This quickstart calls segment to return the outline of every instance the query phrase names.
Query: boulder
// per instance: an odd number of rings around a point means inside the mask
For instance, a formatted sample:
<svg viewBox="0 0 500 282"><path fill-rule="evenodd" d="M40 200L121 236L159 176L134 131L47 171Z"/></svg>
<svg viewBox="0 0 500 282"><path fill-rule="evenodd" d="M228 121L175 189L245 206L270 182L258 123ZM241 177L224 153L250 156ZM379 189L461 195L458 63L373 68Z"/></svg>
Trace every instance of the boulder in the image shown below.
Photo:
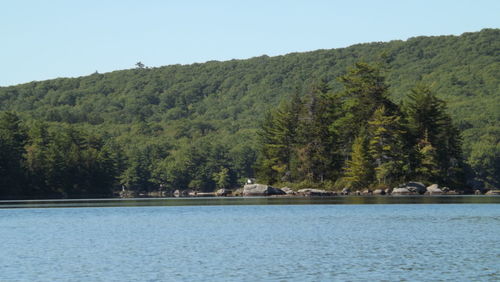
<svg viewBox="0 0 500 282"><path fill-rule="evenodd" d="M286 193L280 189L272 187L272 186L260 184L245 184L243 188L243 196L260 196L281 195L285 195Z"/></svg>
<svg viewBox="0 0 500 282"><path fill-rule="evenodd" d="M486 195L500 195L500 190L488 190L490 191L486 192Z"/></svg>
<svg viewBox="0 0 500 282"><path fill-rule="evenodd" d="M392 192L392 195L409 195L414 193L412 192L408 189L409 188L404 187L405 188L394 188Z"/></svg>
<svg viewBox="0 0 500 282"><path fill-rule="evenodd" d="M363 195L372 195L372 191L368 189L364 189L361 193Z"/></svg>
<svg viewBox="0 0 500 282"><path fill-rule="evenodd" d="M290 188L289 187L285 187L280 189L283 191L288 195L296 195L296 192Z"/></svg>
<svg viewBox="0 0 500 282"><path fill-rule="evenodd" d="M426 187L423 183L417 182L407 182L404 187L408 189L411 192L420 194L424 194L426 191Z"/></svg>
<svg viewBox="0 0 500 282"><path fill-rule="evenodd" d="M305 188L307 189L302 189L298 190L298 193L305 196L333 196L337 194L335 192L318 189Z"/></svg>
<svg viewBox="0 0 500 282"><path fill-rule="evenodd" d="M222 189L218 189L215 193L216 196L227 196L232 194L232 191L224 188L220 188Z"/></svg>
<svg viewBox="0 0 500 282"><path fill-rule="evenodd" d="M436 194L442 194L443 192L438 186L438 184L433 184L429 186L426 189L427 193L431 195Z"/></svg>
<svg viewBox="0 0 500 282"><path fill-rule="evenodd" d="M341 191L341 195L349 195L351 191L350 190L349 188L343 188L342 193Z"/></svg>
<svg viewBox="0 0 500 282"><path fill-rule="evenodd" d="M216 196L216 193L214 192L196 192L194 195L194 197L212 197Z"/></svg>
<svg viewBox="0 0 500 282"><path fill-rule="evenodd" d="M243 196L243 188L238 188L240 189L235 189L237 190L233 191L232 195L235 196Z"/></svg>
<svg viewBox="0 0 500 282"><path fill-rule="evenodd" d="M449 190L444 194L449 195L459 195L460 193L458 191L454 190Z"/></svg>
<svg viewBox="0 0 500 282"><path fill-rule="evenodd" d="M386 194L385 190L381 189L376 189L371 193L374 195L384 195Z"/></svg>
<svg viewBox="0 0 500 282"><path fill-rule="evenodd" d="M181 195L181 191L177 189L177 190L174 191L173 194L174 197L180 197Z"/></svg>

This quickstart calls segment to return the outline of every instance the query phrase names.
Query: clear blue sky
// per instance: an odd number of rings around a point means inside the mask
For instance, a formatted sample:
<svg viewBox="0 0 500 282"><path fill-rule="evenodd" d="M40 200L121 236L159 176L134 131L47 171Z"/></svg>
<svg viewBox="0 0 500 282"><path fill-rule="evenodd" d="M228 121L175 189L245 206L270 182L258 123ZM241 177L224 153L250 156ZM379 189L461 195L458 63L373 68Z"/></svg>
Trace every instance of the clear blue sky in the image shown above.
<svg viewBox="0 0 500 282"><path fill-rule="evenodd" d="M71 77L134 67L135 62L141 61L148 66L159 66L172 64L248 58L265 54L272 56L293 52L344 47L358 43L402 39L422 35L458 35L464 32L500 27L500 0L429 0L317 1L313 0L293 1L253 0L249 1L227 0L196 1L190 0L167 1L151 0L134 1L122 0L46 0L16 0L0 2L0 86L59 77Z"/></svg>

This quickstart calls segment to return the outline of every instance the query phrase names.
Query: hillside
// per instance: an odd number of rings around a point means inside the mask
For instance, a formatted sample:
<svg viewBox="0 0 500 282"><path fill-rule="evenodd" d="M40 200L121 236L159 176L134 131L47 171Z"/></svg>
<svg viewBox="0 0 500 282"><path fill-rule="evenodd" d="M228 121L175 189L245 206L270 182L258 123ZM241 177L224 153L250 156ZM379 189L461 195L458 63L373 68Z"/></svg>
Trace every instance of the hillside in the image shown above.
<svg viewBox="0 0 500 282"><path fill-rule="evenodd" d="M360 44L346 48L289 54L275 57L262 56L245 60L235 60L223 62L212 61L201 64L167 66L158 68L140 68L74 78L63 78L0 88L0 111L16 111L25 120L35 119L49 122L52 127L66 123L80 129L95 133L123 148L123 154L119 182L146 189L167 181L176 165L186 166L187 154L191 158L194 151L199 150L198 162L203 163L227 160L236 168L233 177L235 181L252 175L252 166L255 161L256 131L266 112L295 93L303 95L309 91L312 83L319 79L326 79L335 92L342 87L336 79L357 61L380 62L383 57L391 96L395 102L404 101L411 88L418 84L428 84L436 95L446 101L452 118L462 131L465 157L476 173L476 178L490 185L499 185L500 155L500 29L486 29L479 32L465 33L459 36L415 37L406 41ZM174 185L203 186L204 190L213 189L215 184L199 184L214 174L213 170L201 172L194 169L184 175L182 180L169 181ZM200 174L206 175L193 183L188 179ZM223 162L213 165L219 167L229 165Z"/></svg>

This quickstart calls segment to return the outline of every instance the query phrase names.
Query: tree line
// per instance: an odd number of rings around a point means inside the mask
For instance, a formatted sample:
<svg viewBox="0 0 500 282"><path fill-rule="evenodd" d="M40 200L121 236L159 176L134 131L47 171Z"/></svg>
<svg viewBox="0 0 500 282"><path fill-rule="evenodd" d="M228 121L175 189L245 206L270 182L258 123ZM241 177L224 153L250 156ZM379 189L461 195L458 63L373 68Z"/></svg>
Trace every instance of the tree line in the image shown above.
<svg viewBox="0 0 500 282"><path fill-rule="evenodd" d="M313 83L307 94L302 96L297 93L266 114L258 131L258 142L255 149L242 142L234 147L210 135L203 135L212 128L203 123L181 127L174 139L156 137L152 142L126 148L127 140L95 132L69 124L52 123L31 119L23 120L14 112L3 112L0 116L0 198L48 198L108 197L121 188L146 192L161 189L169 191L188 188L200 191L212 191L218 188L230 188L240 186L247 177L254 177L254 171L260 182L301 187L321 187L330 189L380 187L389 187L405 181L412 180L451 186L456 189L464 188L466 174L470 168L465 163L462 155L460 130L453 124L444 101L440 99L425 85L417 85L402 103L397 104L390 99L390 88L379 65L358 62L338 79L344 87L337 91L332 90L329 81L323 79ZM134 130L138 132L155 130L144 123L139 123ZM193 142L174 142L183 138Z"/></svg>
<svg viewBox="0 0 500 282"><path fill-rule="evenodd" d="M108 197L112 195L112 191L118 171L117 157L113 155L113 146L98 135L87 134L71 126L64 126L50 127L47 123L34 120L24 122L13 112L3 112L0 116L0 199L46 198Z"/></svg>
<svg viewBox="0 0 500 282"><path fill-rule="evenodd" d="M319 81L312 86L308 94L303 97L296 95L291 99L280 104L278 108L268 113L261 127L259 156L256 167L259 178L269 183L293 184L298 182L302 186L322 186L328 188L351 188L386 187L410 180L417 180L426 183L436 183L460 188L464 188L466 169L462 157L460 133L447 112L446 103L437 97L428 87L421 85L416 86L404 102L398 105L389 98L390 87L387 83L380 67L361 62L356 64L346 74L338 78L344 88L340 91L332 91L326 81Z"/></svg>
<svg viewBox="0 0 500 282"><path fill-rule="evenodd" d="M345 82L337 78L346 74L346 69L359 61L385 63L384 80L390 102L383 102L385 114L399 116L404 146L412 145L410 134L416 134L414 129L407 128L409 121L406 106L412 91L429 92L446 102L447 112L460 132L467 185L490 188L500 187L500 110L498 50L500 29L486 29L482 31L453 36L419 37L383 43L359 44L346 48L297 53L274 57L262 56L249 59L186 65L174 65L157 68L136 68L106 73L94 73L87 76L40 81L0 88L0 112L9 112L18 118L24 142L18 146L19 174L28 175L26 148L31 144L30 129L38 123L46 127L48 134L44 142L67 152L70 142L62 140L68 129L79 134L85 141L75 141L73 147L88 152L87 138L99 138L104 146L93 149L109 151L114 165L113 176L114 190L120 190L122 185L131 190L151 191L157 189L191 188L209 192L218 187L237 187L248 177L255 177L255 162L262 149L258 141L261 122L270 110L278 107L282 100L292 101L296 95L312 110L310 116L300 106L300 125L288 134L295 138L290 154L292 169L283 168L278 163L276 181L289 180L300 183L307 179L314 179L315 183L337 182L346 176L347 161L352 161L353 144L359 132L364 131L369 145L374 125L368 126L365 110L371 115L381 106L378 101L374 109L364 105L367 100L361 97L358 104L339 94L345 90ZM51 177L5 177L12 171L10 161L1 159L2 183L12 182L3 179L15 179L18 183ZM443 158L432 127L427 134L437 158ZM12 157L7 133L1 133L2 156ZM411 165L406 162L404 175L415 173L417 153L411 153ZM59 162L48 171L61 173L66 165L75 167L79 165ZM323 96L331 96L337 100L332 107L324 107ZM328 130L317 133L315 127L304 124L329 124ZM52 189L57 197L72 196L69 192ZM293 165L299 157L307 161L296 170ZM315 142L308 143L305 137L307 129ZM49 187L47 180L39 181L38 187ZM382 164L386 157L384 151L381 157L374 157ZM310 98L313 87L318 92L315 99ZM333 168L326 174L321 167L326 165ZM46 191L26 187L22 191ZM320 144L329 139L330 148ZM370 174L376 178L375 172L381 173L381 167ZM319 117L314 111L327 112ZM316 82L317 78L324 78L324 83ZM350 120L353 126L342 126ZM389 174L386 181L396 177Z"/></svg>
<svg viewBox="0 0 500 282"><path fill-rule="evenodd" d="M137 145L132 143L134 149L124 150L125 145L115 138L103 135L68 124L56 124L30 119L23 119L15 112L1 112L0 117L0 199L72 198L85 198L112 197L114 193L122 189L146 193L159 190L170 192L176 189L185 189L189 188L200 191L212 191L218 188L228 188L236 186L254 172L252 166L255 160L255 152L247 146L242 145L231 148L214 140L203 139L188 145L177 146L167 141Z"/></svg>

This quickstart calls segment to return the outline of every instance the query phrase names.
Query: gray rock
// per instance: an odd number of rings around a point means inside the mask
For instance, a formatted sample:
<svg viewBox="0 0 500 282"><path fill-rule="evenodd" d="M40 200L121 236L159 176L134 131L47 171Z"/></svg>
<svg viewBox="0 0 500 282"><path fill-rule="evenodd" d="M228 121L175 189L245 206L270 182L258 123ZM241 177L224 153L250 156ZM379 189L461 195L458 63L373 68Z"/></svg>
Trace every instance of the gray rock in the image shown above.
<svg viewBox="0 0 500 282"><path fill-rule="evenodd" d="M192 196L197 197L212 197L216 196L216 193L214 192L197 192Z"/></svg>
<svg viewBox="0 0 500 282"><path fill-rule="evenodd" d="M174 191L173 194L174 197L180 197L181 195L181 191L177 189L177 190Z"/></svg>
<svg viewBox="0 0 500 282"><path fill-rule="evenodd" d="M374 195L384 195L386 194L385 190L381 189L376 189L371 193Z"/></svg>
<svg viewBox="0 0 500 282"><path fill-rule="evenodd" d="M351 191L350 190L349 188L343 188L342 193L341 191L341 195L349 195Z"/></svg>
<svg viewBox="0 0 500 282"><path fill-rule="evenodd" d="M306 196L333 196L337 194L335 192L318 189L315 189L307 188L305 189L301 189L297 191L300 194Z"/></svg>
<svg viewBox="0 0 500 282"><path fill-rule="evenodd" d="M226 196L231 195L232 191L224 188L220 188L222 189L218 189L215 193L216 196Z"/></svg>
<svg viewBox="0 0 500 282"><path fill-rule="evenodd" d="M234 190L232 194L234 196L243 196L243 188L239 188L235 190Z"/></svg>
<svg viewBox="0 0 500 282"><path fill-rule="evenodd" d="M295 191L288 187L281 188L282 192L283 191L288 195L295 195L296 193Z"/></svg>
<svg viewBox="0 0 500 282"><path fill-rule="evenodd" d="M195 196L196 194L197 193L193 190L189 189L185 190L180 190L178 189L174 191L173 194L174 197L180 197Z"/></svg>
<svg viewBox="0 0 500 282"><path fill-rule="evenodd" d="M406 195L413 194L408 188L404 187L405 188L394 188L392 192L392 195Z"/></svg>
<svg viewBox="0 0 500 282"><path fill-rule="evenodd" d="M488 190L490 191L486 192L486 195L500 195L500 190Z"/></svg>
<svg viewBox="0 0 500 282"><path fill-rule="evenodd" d="M443 192L438 186L438 184L433 184L429 186L426 189L426 190L430 195L437 194L442 194Z"/></svg>
<svg viewBox="0 0 500 282"><path fill-rule="evenodd" d="M285 195L286 193L280 189L272 187L272 186L260 184L245 184L243 188L243 196L260 196L281 195Z"/></svg>
<svg viewBox="0 0 500 282"><path fill-rule="evenodd" d="M420 194L424 194L426 191L426 187L423 183L417 182L409 182L405 184L405 188L406 188L411 192Z"/></svg>

